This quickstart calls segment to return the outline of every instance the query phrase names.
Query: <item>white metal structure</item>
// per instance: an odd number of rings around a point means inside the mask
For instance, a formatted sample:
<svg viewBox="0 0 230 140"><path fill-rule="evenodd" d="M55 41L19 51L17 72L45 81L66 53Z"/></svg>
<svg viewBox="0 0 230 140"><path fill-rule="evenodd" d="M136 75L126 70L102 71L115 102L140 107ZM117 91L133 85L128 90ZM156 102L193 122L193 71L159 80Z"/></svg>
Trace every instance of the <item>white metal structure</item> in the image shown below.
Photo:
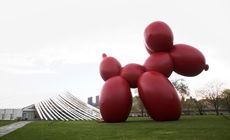
<svg viewBox="0 0 230 140"><path fill-rule="evenodd" d="M58 96L53 98L50 98L46 100L35 104L35 108L41 120L87 120L96 120L101 119L100 110L88 104L81 101L71 94L67 92L67 93Z"/></svg>

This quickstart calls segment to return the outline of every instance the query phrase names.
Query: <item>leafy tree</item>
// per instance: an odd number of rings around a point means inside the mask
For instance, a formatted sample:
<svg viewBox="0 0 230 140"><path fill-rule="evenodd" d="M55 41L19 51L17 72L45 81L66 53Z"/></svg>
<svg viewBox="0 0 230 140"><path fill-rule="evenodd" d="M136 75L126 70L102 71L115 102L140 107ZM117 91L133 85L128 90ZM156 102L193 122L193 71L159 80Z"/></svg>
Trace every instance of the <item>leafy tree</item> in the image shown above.
<svg viewBox="0 0 230 140"><path fill-rule="evenodd" d="M142 116L144 116L144 112L146 112L145 109L145 108L139 96L138 95L138 91L136 88L133 93L134 93L133 102L132 106L132 110L130 111L135 112L140 112Z"/></svg>
<svg viewBox="0 0 230 140"><path fill-rule="evenodd" d="M187 104L185 99L190 95L189 90L189 88L186 82L183 78L181 78L177 79L179 78L171 80L172 83L178 92L182 99L181 100L182 107L183 109L187 109L189 107L191 106L187 106L190 104Z"/></svg>
<svg viewBox="0 0 230 140"><path fill-rule="evenodd" d="M134 96L133 99L133 106L132 111L135 112L140 112L143 118L144 115L145 109L145 108L142 102L139 97L140 96Z"/></svg>
<svg viewBox="0 0 230 140"><path fill-rule="evenodd" d="M174 86L177 90L181 96L182 97L182 101L184 101L186 96L189 96L190 95L189 90L189 88L186 82L183 78L179 78L181 79L175 79L171 81Z"/></svg>
<svg viewBox="0 0 230 140"><path fill-rule="evenodd" d="M230 89L225 89L222 94L221 97L222 97L222 101L223 107L225 107L228 111L230 114Z"/></svg>
<svg viewBox="0 0 230 140"><path fill-rule="evenodd" d="M132 108L131 112L139 112L138 99L136 98L140 98L138 96L134 96L132 102L133 100L132 104Z"/></svg>

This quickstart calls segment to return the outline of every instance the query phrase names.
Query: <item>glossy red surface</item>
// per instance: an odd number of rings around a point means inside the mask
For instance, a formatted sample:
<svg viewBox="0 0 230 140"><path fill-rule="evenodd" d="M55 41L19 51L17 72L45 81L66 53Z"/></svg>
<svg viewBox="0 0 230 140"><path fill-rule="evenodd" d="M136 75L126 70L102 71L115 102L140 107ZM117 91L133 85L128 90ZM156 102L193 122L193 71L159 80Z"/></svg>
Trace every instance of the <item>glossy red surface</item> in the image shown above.
<svg viewBox="0 0 230 140"><path fill-rule="evenodd" d="M195 76L199 74L204 70L208 70L208 65L206 65L205 58L203 54L197 49L191 46L184 44L177 44L172 50L170 53L174 63L174 70L175 72L184 76Z"/></svg>
<svg viewBox="0 0 230 140"><path fill-rule="evenodd" d="M147 48L151 51L149 52L154 51L158 52L161 51L170 51L173 47L173 34L169 26L165 23L160 21L157 21L152 23L147 26L144 32L145 44L146 42Z"/></svg>
<svg viewBox="0 0 230 140"><path fill-rule="evenodd" d="M106 81L102 88L99 101L100 110L102 117L105 122L123 122L127 119L131 109L132 103L132 97L128 82L123 78L120 76L115 76Z"/></svg>
<svg viewBox="0 0 230 140"><path fill-rule="evenodd" d="M154 51L150 50L145 43L145 48L147 52L151 55Z"/></svg>
<svg viewBox="0 0 230 140"><path fill-rule="evenodd" d="M100 64L100 74L103 80L105 81L114 76L118 76L120 73L121 69L121 65L119 61L113 57L110 57L106 56L106 54L101 55L103 56L103 59L101 63Z"/></svg>
<svg viewBox="0 0 230 140"><path fill-rule="evenodd" d="M157 121L166 121L177 120L180 118L181 112L181 106L180 101L175 89L169 80L163 75L157 72L152 71L150 72L146 72L139 78L138 83L138 87L139 95L148 113L151 117L152 118Z"/></svg>
<svg viewBox="0 0 230 140"><path fill-rule="evenodd" d="M120 75L128 81L131 88L136 88L137 86L137 81L138 79L142 74L143 73L145 72L145 68L142 66L138 64L130 63L132 64L128 64L122 68L121 73Z"/></svg>
<svg viewBox="0 0 230 140"><path fill-rule="evenodd" d="M144 64L144 66L147 72L148 71L156 71L166 76L167 77L169 77L171 74L173 70L173 62L169 54L170 53L163 52L159 52L157 53L152 53L146 60Z"/></svg>

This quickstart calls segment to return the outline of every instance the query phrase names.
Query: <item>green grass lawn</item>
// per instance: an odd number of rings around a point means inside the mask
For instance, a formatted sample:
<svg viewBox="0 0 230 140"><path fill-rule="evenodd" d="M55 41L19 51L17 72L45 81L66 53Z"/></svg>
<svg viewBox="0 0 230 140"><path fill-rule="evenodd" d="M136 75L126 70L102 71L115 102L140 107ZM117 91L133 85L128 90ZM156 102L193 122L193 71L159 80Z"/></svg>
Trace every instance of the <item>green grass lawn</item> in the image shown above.
<svg viewBox="0 0 230 140"><path fill-rule="evenodd" d="M111 140L115 139L132 140L138 140L142 139L147 140L167 139L174 140L181 140L188 139L197 140L201 139L214 140L220 139L221 140L230 140L230 120L221 116L216 116L182 116L179 121L161 122L152 121L148 118L129 118L127 122L123 123L100 123L93 121L68 121L64 122L60 121L37 121L30 124L11 133L0 138L2 140L86 140Z"/></svg>
<svg viewBox="0 0 230 140"><path fill-rule="evenodd" d="M0 120L0 127L5 125L10 124L15 122L17 121L9 120Z"/></svg>

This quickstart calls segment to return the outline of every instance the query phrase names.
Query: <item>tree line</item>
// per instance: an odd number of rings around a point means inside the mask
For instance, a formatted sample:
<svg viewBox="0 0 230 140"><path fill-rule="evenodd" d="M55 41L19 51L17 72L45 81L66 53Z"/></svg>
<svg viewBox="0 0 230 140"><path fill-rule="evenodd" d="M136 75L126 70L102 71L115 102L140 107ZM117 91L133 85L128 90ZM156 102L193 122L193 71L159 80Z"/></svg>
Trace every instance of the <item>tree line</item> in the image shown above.
<svg viewBox="0 0 230 140"><path fill-rule="evenodd" d="M227 111L230 115L230 89L224 89L223 87L223 83L222 83L218 81L213 81L204 86L203 88L195 91L195 93L196 97L191 97L191 94L188 85L185 80L181 78L182 79L175 79L171 81L174 86L178 92L179 96L181 97L182 111L183 114L197 114L202 115L209 112L213 112L217 115L219 115L224 112L227 113ZM138 95L137 94L138 90L135 90L136 95L133 98L133 104L131 112L139 113L142 117L143 116L147 113Z"/></svg>

